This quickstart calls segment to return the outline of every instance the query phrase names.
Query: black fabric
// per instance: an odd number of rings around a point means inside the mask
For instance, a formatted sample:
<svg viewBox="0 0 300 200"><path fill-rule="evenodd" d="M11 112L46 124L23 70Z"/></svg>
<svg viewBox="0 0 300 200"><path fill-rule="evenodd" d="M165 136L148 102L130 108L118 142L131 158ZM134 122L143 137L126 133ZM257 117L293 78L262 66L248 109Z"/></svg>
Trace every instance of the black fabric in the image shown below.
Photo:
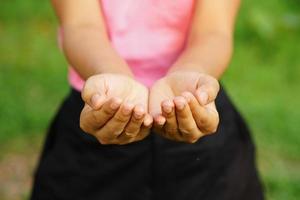
<svg viewBox="0 0 300 200"><path fill-rule="evenodd" d="M79 92L73 90L63 103L53 121L49 130L36 174L32 193L31 200L125 200L146 200L150 199L157 200L171 199L176 200L259 200L263 199L262 189L257 174L255 166L255 150L248 131L243 119L236 110L222 88L216 101L220 116L220 125L217 133L213 135L204 137L194 144L184 144L166 140L153 133L143 141L123 146L110 145L106 146L99 144L96 139L80 130L79 125L79 117L83 104Z"/></svg>

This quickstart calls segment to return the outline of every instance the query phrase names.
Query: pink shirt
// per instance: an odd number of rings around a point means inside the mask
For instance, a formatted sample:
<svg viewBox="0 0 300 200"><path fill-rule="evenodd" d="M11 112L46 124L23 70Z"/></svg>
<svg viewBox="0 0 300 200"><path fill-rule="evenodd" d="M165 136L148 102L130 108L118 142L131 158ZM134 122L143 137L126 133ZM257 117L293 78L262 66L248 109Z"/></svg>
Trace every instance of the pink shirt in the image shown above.
<svg viewBox="0 0 300 200"><path fill-rule="evenodd" d="M179 55L184 47L193 9L194 0L110 0L101 0L102 6L107 28L112 45L123 59L126 60L137 80L149 87L157 80L165 75L167 71ZM72 87L80 91L82 89L84 82L72 67L70 67L69 74L69 81Z"/></svg>

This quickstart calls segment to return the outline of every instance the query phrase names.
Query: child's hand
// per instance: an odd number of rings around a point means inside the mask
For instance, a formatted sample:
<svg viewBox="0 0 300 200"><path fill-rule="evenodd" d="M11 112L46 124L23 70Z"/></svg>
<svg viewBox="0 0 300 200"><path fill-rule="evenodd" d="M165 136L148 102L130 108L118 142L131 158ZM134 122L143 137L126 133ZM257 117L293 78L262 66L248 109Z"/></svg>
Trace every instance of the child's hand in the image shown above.
<svg viewBox="0 0 300 200"><path fill-rule="evenodd" d="M217 129L219 118L215 105L215 99L219 90L219 85L217 80L208 75L195 72L189 72L182 71L178 72L174 72L161 79L155 83L150 92L150 97L149 106L150 112L154 118L154 128L156 132L169 139L191 143L195 142L204 135L214 133Z"/></svg>
<svg viewBox="0 0 300 200"><path fill-rule="evenodd" d="M90 77L86 82L82 92L82 97L85 102L85 105L81 113L80 120L80 127L86 132L95 136L101 144L126 144L144 139L149 133L153 119L148 113L148 89L139 83L126 76L113 74L101 74Z"/></svg>

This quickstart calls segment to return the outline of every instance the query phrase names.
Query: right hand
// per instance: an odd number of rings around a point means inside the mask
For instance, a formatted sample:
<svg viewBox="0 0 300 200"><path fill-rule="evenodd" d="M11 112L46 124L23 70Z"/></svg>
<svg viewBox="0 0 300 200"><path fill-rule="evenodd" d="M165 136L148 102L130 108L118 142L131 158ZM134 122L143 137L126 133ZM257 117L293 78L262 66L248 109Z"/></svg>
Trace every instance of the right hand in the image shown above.
<svg viewBox="0 0 300 200"><path fill-rule="evenodd" d="M82 130L96 137L101 144L119 144L121 145L130 143L144 139L149 133L152 125L153 119L149 113L148 115L148 90L146 87L127 76L115 74L99 74L91 77L87 80L82 91L82 99L84 100L85 104L80 116L80 126Z"/></svg>

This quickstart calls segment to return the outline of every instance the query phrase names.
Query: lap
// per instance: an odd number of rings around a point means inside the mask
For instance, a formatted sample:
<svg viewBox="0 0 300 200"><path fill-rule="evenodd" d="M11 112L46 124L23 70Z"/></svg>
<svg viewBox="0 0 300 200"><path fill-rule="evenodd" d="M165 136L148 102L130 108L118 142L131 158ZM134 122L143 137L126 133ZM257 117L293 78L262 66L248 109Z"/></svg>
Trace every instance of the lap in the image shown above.
<svg viewBox="0 0 300 200"><path fill-rule="evenodd" d="M35 182L32 194L32 199L125 199L191 199L231 199L245 199L245 194L250 193L255 196L251 199L261 199L261 190L255 169L254 150L248 130L243 120L235 109L222 89L217 101L217 104L221 120L217 134L203 138L194 144L177 143L163 139L153 133L143 141L123 146L110 145L106 146L99 144L96 139L82 132L77 124L83 103L78 92L72 91L61 107L50 127L40 162L35 175Z"/></svg>

